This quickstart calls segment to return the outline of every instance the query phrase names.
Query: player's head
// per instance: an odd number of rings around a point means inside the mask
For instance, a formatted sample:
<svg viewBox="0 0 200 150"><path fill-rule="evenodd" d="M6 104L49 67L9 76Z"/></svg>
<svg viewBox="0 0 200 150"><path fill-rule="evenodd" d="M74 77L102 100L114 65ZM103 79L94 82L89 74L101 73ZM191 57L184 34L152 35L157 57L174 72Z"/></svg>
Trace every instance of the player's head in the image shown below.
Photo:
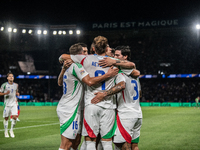
<svg viewBox="0 0 200 150"><path fill-rule="evenodd" d="M83 49L81 45L79 44L76 44L72 45L69 49L69 51L71 55L82 54L83 53Z"/></svg>
<svg viewBox="0 0 200 150"><path fill-rule="evenodd" d="M84 55L88 55L88 49L86 44L84 43L76 43L82 46L83 50L82 54Z"/></svg>
<svg viewBox="0 0 200 150"><path fill-rule="evenodd" d="M14 81L14 77L13 73L9 72L7 75L7 78L8 82L13 82Z"/></svg>
<svg viewBox="0 0 200 150"><path fill-rule="evenodd" d="M110 57L114 57L115 55L115 49L114 48L110 48L108 44L108 46L106 50L106 55Z"/></svg>
<svg viewBox="0 0 200 150"><path fill-rule="evenodd" d="M90 49L90 54L95 54L95 47L94 43L92 43Z"/></svg>
<svg viewBox="0 0 200 150"><path fill-rule="evenodd" d="M95 49L95 51L97 54L101 54L105 53L108 45L108 41L107 38L106 38L102 36L97 36L99 37L95 37L93 41Z"/></svg>
<svg viewBox="0 0 200 150"><path fill-rule="evenodd" d="M131 58L131 51L129 46L117 46L115 49L115 58L117 58L121 60L130 60Z"/></svg>

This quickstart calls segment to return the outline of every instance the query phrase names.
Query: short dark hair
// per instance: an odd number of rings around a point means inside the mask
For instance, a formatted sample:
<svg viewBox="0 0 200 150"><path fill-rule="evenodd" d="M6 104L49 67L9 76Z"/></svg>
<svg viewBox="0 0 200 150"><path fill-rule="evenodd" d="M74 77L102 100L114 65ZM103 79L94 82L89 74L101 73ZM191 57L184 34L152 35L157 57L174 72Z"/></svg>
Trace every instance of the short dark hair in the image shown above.
<svg viewBox="0 0 200 150"><path fill-rule="evenodd" d="M82 47L86 47L88 46L84 43L76 43L82 46Z"/></svg>
<svg viewBox="0 0 200 150"><path fill-rule="evenodd" d="M127 60L131 60L131 51L129 46L118 46L114 49L116 50L120 50L122 55L125 56L127 56Z"/></svg>
<svg viewBox="0 0 200 150"><path fill-rule="evenodd" d="M75 44L73 45L69 48L70 55L71 54L72 55L81 54L83 50L81 45L79 44Z"/></svg>

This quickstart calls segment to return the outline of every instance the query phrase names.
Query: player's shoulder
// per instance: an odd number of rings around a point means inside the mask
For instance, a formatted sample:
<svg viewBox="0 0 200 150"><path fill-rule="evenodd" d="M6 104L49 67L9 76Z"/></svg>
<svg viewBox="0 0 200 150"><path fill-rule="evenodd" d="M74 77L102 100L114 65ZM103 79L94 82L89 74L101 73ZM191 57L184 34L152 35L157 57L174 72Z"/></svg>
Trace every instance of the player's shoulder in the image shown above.
<svg viewBox="0 0 200 150"><path fill-rule="evenodd" d="M8 83L9 82L5 82L0 86L2 87L6 86Z"/></svg>

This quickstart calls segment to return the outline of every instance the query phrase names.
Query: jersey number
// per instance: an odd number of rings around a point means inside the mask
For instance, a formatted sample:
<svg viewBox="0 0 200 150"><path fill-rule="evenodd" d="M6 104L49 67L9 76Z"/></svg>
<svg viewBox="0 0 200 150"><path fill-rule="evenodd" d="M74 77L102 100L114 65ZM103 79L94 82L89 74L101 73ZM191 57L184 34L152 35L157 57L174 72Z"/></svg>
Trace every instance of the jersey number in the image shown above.
<svg viewBox="0 0 200 150"><path fill-rule="evenodd" d="M63 82L63 93L66 94L67 92L67 86L66 82Z"/></svg>
<svg viewBox="0 0 200 150"><path fill-rule="evenodd" d="M133 100L137 100L139 96L138 88L138 84L137 84L136 80L131 80L131 83L135 84L134 85L134 89L136 93L136 96L133 97Z"/></svg>
<svg viewBox="0 0 200 150"><path fill-rule="evenodd" d="M99 76L100 75L104 75L106 73L102 70L96 70L95 73L95 77ZM102 90L105 90L105 81L101 82L102 84Z"/></svg>
<svg viewBox="0 0 200 150"><path fill-rule="evenodd" d="M75 128L77 131L78 127L77 121L73 121L72 129L74 130Z"/></svg>

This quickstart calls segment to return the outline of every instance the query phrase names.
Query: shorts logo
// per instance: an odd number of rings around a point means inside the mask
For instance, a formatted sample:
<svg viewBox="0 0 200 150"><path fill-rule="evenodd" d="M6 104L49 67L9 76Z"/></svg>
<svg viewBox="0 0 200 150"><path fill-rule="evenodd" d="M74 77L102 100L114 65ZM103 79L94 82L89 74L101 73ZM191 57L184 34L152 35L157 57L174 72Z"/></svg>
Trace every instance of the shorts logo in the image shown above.
<svg viewBox="0 0 200 150"><path fill-rule="evenodd" d="M85 70L81 70L80 73L82 76L85 72Z"/></svg>
<svg viewBox="0 0 200 150"><path fill-rule="evenodd" d="M76 137L77 134L75 130L73 133L74 138L75 137Z"/></svg>

